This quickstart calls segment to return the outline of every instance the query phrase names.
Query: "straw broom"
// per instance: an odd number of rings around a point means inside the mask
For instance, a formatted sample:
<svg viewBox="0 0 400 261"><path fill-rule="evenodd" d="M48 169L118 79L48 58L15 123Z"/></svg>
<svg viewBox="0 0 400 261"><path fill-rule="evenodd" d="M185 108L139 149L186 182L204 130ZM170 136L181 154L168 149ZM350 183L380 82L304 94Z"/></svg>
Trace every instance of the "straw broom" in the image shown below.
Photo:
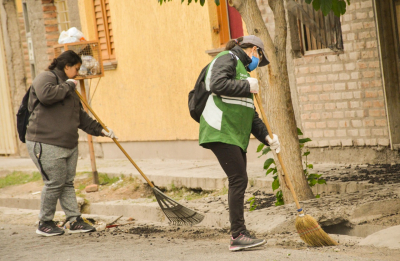
<svg viewBox="0 0 400 261"><path fill-rule="evenodd" d="M297 209L299 215L296 217L295 226L302 240L306 243L311 246L333 246L339 244L334 240L322 229L318 223L311 215L305 214L300 205L283 162L281 155L277 152L277 156L283 171L283 175L288 186L291 192L295 202ZM273 137L273 134L265 115L259 95L256 92L255 96L257 103L262 115L262 118L267 128L270 137Z"/></svg>

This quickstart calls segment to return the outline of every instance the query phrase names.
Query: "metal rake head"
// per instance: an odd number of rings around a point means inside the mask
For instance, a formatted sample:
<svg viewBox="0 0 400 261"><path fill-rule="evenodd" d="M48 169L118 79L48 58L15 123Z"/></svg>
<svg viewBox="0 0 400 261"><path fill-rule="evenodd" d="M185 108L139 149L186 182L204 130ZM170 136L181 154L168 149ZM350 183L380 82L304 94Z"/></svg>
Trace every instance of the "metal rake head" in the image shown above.
<svg viewBox="0 0 400 261"><path fill-rule="evenodd" d="M155 195L161 209L173 225L194 225L200 223L204 219L204 215L198 213L192 210L181 205L177 202L167 196L154 186L153 191Z"/></svg>

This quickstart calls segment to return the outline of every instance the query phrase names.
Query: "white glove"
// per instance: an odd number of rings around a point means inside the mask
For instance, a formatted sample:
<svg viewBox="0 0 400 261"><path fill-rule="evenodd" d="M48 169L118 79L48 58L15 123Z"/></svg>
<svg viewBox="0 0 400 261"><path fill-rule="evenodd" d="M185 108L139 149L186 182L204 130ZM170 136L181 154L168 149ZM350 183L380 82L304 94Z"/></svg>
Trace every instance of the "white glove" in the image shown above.
<svg viewBox="0 0 400 261"><path fill-rule="evenodd" d="M250 86L250 92L253 93L258 93L259 89L258 80L256 78L248 77L246 80L249 82Z"/></svg>
<svg viewBox="0 0 400 261"><path fill-rule="evenodd" d="M71 82L75 84L75 88L76 87L78 82L76 80L72 79L69 79L65 81L67 82Z"/></svg>
<svg viewBox="0 0 400 261"><path fill-rule="evenodd" d="M273 138L272 140L268 134L266 137L266 139L270 146L270 148L276 151L276 153L279 153L280 151L280 143L277 135L275 134L273 134Z"/></svg>
<svg viewBox="0 0 400 261"><path fill-rule="evenodd" d="M116 136L111 128L108 128L109 131L108 132L104 129L101 131L103 135L108 137L112 139L114 138L117 139L119 138Z"/></svg>

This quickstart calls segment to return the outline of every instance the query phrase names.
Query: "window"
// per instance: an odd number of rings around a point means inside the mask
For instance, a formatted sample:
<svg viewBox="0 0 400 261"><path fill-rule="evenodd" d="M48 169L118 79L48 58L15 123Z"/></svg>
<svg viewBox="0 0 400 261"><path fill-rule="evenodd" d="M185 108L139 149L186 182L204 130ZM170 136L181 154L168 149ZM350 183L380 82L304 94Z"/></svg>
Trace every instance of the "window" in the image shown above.
<svg viewBox="0 0 400 261"><path fill-rule="evenodd" d="M243 28L242 19L238 11L234 8L228 5L226 0L221 0L219 6L217 6L218 20L219 26L218 30L220 38L220 45L225 46L227 42L231 39L235 39L243 36Z"/></svg>
<svg viewBox="0 0 400 261"><path fill-rule="evenodd" d="M102 60L115 60L115 51L113 33L111 19L110 9L109 4L109 0L93 0L97 31L96 29L98 39L100 43L100 47L102 52Z"/></svg>
<svg viewBox="0 0 400 261"><path fill-rule="evenodd" d="M70 23L69 18L67 5L66 0L55 0L54 3L56 7L57 13L58 27L60 32L65 31L67 31L70 27Z"/></svg>
<svg viewBox="0 0 400 261"><path fill-rule="evenodd" d="M321 10L317 11L313 9L312 5L305 3L305 0L297 0L302 6L305 12L300 13L298 14L299 20L299 31L301 42L301 47L303 52L324 49L329 48L333 50L339 50L343 49L343 45L341 27L340 19L333 14L333 11L326 16L323 15Z"/></svg>

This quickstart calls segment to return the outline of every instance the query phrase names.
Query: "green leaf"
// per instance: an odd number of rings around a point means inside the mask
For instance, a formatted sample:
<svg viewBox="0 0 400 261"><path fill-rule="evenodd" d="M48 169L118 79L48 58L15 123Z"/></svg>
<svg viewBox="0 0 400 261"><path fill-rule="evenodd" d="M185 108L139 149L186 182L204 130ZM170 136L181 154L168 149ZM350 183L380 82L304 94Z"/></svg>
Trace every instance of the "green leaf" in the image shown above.
<svg viewBox="0 0 400 261"><path fill-rule="evenodd" d="M265 145L266 144L261 143L260 144L257 148L257 152L260 152L263 148Z"/></svg>
<svg viewBox="0 0 400 261"><path fill-rule="evenodd" d="M350 5L350 0L347 0L347 4Z"/></svg>
<svg viewBox="0 0 400 261"><path fill-rule="evenodd" d="M304 153L303 156L308 156L310 153L310 151L308 151Z"/></svg>
<svg viewBox="0 0 400 261"><path fill-rule="evenodd" d="M264 169L268 169L269 168L271 164L275 163L275 162L273 158L268 158L264 163Z"/></svg>
<svg viewBox="0 0 400 261"><path fill-rule="evenodd" d="M309 138L305 138L303 139L299 139L299 143L303 144L308 142L313 141Z"/></svg>
<svg viewBox="0 0 400 261"><path fill-rule="evenodd" d="M329 13L332 9L332 0L321 0L321 11L323 12L324 16L328 15Z"/></svg>
<svg viewBox="0 0 400 261"><path fill-rule="evenodd" d="M273 174L277 173L277 168L273 168Z"/></svg>
<svg viewBox="0 0 400 261"><path fill-rule="evenodd" d="M308 163L307 168L312 169L313 169L313 164L309 164Z"/></svg>
<svg viewBox="0 0 400 261"><path fill-rule="evenodd" d="M315 179L313 179L309 181L309 184L311 187L315 185L316 183L317 185L317 180Z"/></svg>
<svg viewBox="0 0 400 261"><path fill-rule="evenodd" d="M318 184L326 184L326 180L324 179L319 179L318 182Z"/></svg>
<svg viewBox="0 0 400 261"><path fill-rule="evenodd" d="M321 6L321 0L313 0L312 4L313 8L317 11L319 11Z"/></svg>
<svg viewBox="0 0 400 261"><path fill-rule="evenodd" d="M337 9L338 7L338 12L342 15L346 13L346 2L344 1L340 1L339 0L338 5Z"/></svg>
<svg viewBox="0 0 400 261"><path fill-rule="evenodd" d="M311 174L308 176L308 180L317 179L319 178L318 175L319 174Z"/></svg>
<svg viewBox="0 0 400 261"><path fill-rule="evenodd" d="M262 153L262 155L264 155L270 152L272 150L270 149L272 148L268 147L264 149Z"/></svg>
<svg viewBox="0 0 400 261"><path fill-rule="evenodd" d="M320 194L318 194L314 197L319 198L320 198Z"/></svg>
<svg viewBox="0 0 400 261"><path fill-rule="evenodd" d="M220 0L215 0L215 3L218 7L220 4Z"/></svg>
<svg viewBox="0 0 400 261"><path fill-rule="evenodd" d="M203 6L204 6L205 2L205 0L200 0L200 5Z"/></svg>
<svg viewBox="0 0 400 261"><path fill-rule="evenodd" d="M303 135L302 131L298 128L297 127L297 131L298 135ZM307 2L307 1L306 0L306 2ZM310 2L311 2L311 1L310 0Z"/></svg>
<svg viewBox="0 0 400 261"><path fill-rule="evenodd" d="M266 175L267 175L273 171L274 169L273 168L269 168L266 173Z"/></svg>
<svg viewBox="0 0 400 261"><path fill-rule="evenodd" d="M280 179L275 179L272 184L272 187L273 191L279 188L280 187L279 180Z"/></svg>
<svg viewBox="0 0 400 261"><path fill-rule="evenodd" d="M340 0L332 0L332 9L336 17L337 15L339 18L340 14L338 7L338 1Z"/></svg>
<svg viewBox="0 0 400 261"><path fill-rule="evenodd" d="M284 204L283 195L281 190L277 192L276 195L277 201L275 202L275 206L285 205Z"/></svg>
<svg viewBox="0 0 400 261"><path fill-rule="evenodd" d="M309 4L313 1L311 0L305 0L306 3Z"/></svg>
<svg viewBox="0 0 400 261"><path fill-rule="evenodd" d="M190 5L192 1L193 0L188 0L188 5ZM197 3L197 0L196 1Z"/></svg>

